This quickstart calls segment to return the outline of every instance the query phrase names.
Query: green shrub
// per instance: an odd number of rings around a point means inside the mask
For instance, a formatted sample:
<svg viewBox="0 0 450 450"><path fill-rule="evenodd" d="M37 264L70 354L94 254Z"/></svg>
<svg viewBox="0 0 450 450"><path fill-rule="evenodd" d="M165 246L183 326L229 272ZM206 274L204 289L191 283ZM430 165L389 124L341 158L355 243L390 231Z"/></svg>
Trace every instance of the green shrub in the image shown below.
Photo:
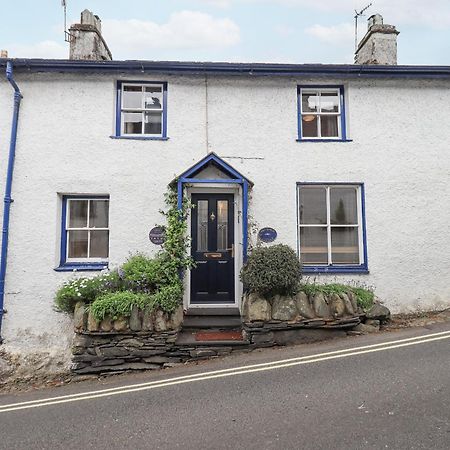
<svg viewBox="0 0 450 450"><path fill-rule="evenodd" d="M316 293L320 292L325 295L329 295L334 293L339 295L340 294L351 292L354 294L358 305L360 307L365 311L369 309L373 306L374 300L374 292L367 288L351 286L342 284L335 283L327 284L311 284L307 283L300 286L300 289L308 295L313 295Z"/></svg>
<svg viewBox="0 0 450 450"><path fill-rule="evenodd" d="M120 273L124 281L132 290L137 291L154 292L163 282L164 275L162 270L160 258L150 258L143 254L139 253L130 257L121 267Z"/></svg>
<svg viewBox="0 0 450 450"><path fill-rule="evenodd" d="M60 310L71 313L74 309L76 303L80 301L87 303L93 302L95 298L103 293L121 289L121 281L117 271L112 271L112 272L91 278L85 277L70 280L64 283L62 287L57 292L55 298L56 305Z"/></svg>
<svg viewBox="0 0 450 450"><path fill-rule="evenodd" d="M170 313L174 312L180 303L182 298L183 289L181 281L177 282L179 283L161 287L152 297L153 303L155 306L166 312Z"/></svg>
<svg viewBox="0 0 450 450"><path fill-rule="evenodd" d="M277 294L284 295L290 295L296 292L301 276L301 264L294 250L287 245L280 244L268 247L258 247L253 250L241 272L241 278L246 288L251 292L255 292L266 297L269 297Z"/></svg>
<svg viewBox="0 0 450 450"><path fill-rule="evenodd" d="M121 316L126 317L130 317L132 308L135 305L144 310L152 310L154 306L152 298L149 294L132 292L133 291L118 291L104 294L95 299L95 301L90 306L90 311L96 320L102 320L107 316L114 320Z"/></svg>

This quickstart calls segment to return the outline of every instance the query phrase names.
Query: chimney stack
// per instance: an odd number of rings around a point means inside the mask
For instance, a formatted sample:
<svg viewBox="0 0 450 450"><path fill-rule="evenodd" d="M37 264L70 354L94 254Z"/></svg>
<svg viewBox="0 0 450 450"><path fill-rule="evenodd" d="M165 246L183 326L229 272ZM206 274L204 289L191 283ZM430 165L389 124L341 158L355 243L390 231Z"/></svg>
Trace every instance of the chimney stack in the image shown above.
<svg viewBox="0 0 450 450"><path fill-rule="evenodd" d="M0 51L0 58L8 58L8 51L3 49L1 50Z"/></svg>
<svg viewBox="0 0 450 450"><path fill-rule="evenodd" d="M70 44L70 54L69 59L76 60L112 60L112 55L106 43L101 34L101 21L99 17L95 15L89 10L85 9L81 14L81 20L79 24L74 24L69 28Z"/></svg>
<svg viewBox="0 0 450 450"><path fill-rule="evenodd" d="M375 14L368 18L368 31L359 44L355 54L355 64L368 64L393 65L397 65L397 36L399 33L394 26L383 23L383 17L379 14Z"/></svg>

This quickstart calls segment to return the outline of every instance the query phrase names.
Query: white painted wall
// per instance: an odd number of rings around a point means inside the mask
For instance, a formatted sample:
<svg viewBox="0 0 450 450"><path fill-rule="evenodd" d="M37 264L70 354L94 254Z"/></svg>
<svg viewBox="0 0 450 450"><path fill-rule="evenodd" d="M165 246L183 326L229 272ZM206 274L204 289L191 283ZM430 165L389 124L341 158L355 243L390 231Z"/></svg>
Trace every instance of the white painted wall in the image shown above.
<svg viewBox="0 0 450 450"><path fill-rule="evenodd" d="M127 80L168 81L168 141L115 140L108 137L114 133L115 77L108 75L15 74L23 94L14 178L5 307L8 311L3 326L4 348L10 351L47 351L67 363L71 335L70 318L53 311L53 296L59 285L73 275L53 271L59 260L60 206L58 194L110 194L110 261L112 266L120 264L131 251L155 251L148 239L148 230L162 221L158 211L163 205L163 194L169 181L206 155L208 150L231 158L226 160L255 183L249 212L260 227L270 226L278 230L279 241L296 247L296 181L364 182L366 190L366 217L370 274L347 277L328 275L319 277L324 281L356 281L374 286L379 297L395 312L426 308L438 308L450 304L450 247L447 205L449 200L450 81L309 79L246 77L210 77L208 81L208 146L206 139L205 81L201 76L180 77L143 75L122 77ZM297 84L319 84L344 84L346 88L348 135L352 143L297 143ZM6 82L0 81L0 189L3 194L12 110L12 89Z"/></svg>

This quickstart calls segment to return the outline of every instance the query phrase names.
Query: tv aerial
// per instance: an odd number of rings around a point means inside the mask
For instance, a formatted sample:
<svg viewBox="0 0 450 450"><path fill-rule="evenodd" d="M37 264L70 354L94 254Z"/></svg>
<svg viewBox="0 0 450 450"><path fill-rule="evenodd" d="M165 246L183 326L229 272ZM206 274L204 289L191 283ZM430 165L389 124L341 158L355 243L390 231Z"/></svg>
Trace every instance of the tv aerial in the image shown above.
<svg viewBox="0 0 450 450"><path fill-rule="evenodd" d="M372 6L372 3L369 3L369 4L359 11L355 10L355 17L354 15L355 21L355 51L356 53L358 42L358 21L359 17L364 16L365 11Z"/></svg>
<svg viewBox="0 0 450 450"><path fill-rule="evenodd" d="M61 6L63 7L64 13L64 28L65 42L70 42L71 40L71 36L72 36L67 30L67 0L61 0Z"/></svg>

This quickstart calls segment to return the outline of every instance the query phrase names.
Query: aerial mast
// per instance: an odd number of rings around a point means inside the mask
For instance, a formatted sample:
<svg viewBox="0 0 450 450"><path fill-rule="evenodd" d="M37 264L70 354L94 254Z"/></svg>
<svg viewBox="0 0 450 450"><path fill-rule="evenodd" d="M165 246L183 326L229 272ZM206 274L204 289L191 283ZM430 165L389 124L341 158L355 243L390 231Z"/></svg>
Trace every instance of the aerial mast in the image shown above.
<svg viewBox="0 0 450 450"><path fill-rule="evenodd" d="M364 13L371 5L372 7L372 3L369 3L369 4L359 11L355 10L355 17L354 15L355 23L355 53L356 53L358 42L358 18L364 15Z"/></svg>

